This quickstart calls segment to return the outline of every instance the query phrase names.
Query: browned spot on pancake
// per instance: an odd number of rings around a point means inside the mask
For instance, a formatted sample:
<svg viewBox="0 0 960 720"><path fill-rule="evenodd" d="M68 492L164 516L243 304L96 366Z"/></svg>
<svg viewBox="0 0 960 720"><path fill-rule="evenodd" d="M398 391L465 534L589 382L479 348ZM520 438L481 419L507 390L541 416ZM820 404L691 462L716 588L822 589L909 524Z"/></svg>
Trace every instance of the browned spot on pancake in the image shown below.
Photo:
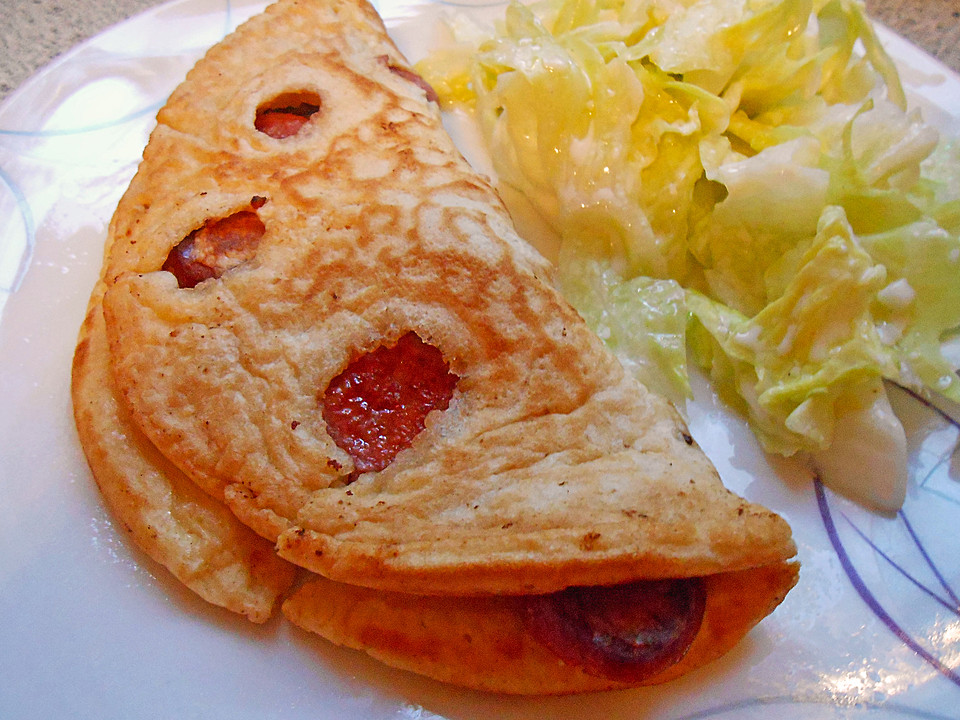
<svg viewBox="0 0 960 720"><path fill-rule="evenodd" d="M581 539L580 548L587 552L591 551L597 548L601 535L599 532L587 532Z"/></svg>
<svg viewBox="0 0 960 720"><path fill-rule="evenodd" d="M410 659L439 660L440 656L437 643L429 636L418 637L416 634L378 626L374 624L369 624L362 629L359 636L359 641L363 646L376 648L387 651L397 656Z"/></svg>
<svg viewBox="0 0 960 720"><path fill-rule="evenodd" d="M400 451L410 446L415 438L424 428L426 415L433 410L446 410L459 377L449 372L449 366L438 349L425 343L413 332L407 332L392 346L382 346L353 360L347 368L330 382L321 399L322 414L330 434L338 446L352 456L356 473L383 470Z"/></svg>
<svg viewBox="0 0 960 720"><path fill-rule="evenodd" d="M322 105L320 96L313 92L300 91L280 94L258 106L254 123L257 130L275 139L283 139L296 135L308 121L318 113Z"/></svg>

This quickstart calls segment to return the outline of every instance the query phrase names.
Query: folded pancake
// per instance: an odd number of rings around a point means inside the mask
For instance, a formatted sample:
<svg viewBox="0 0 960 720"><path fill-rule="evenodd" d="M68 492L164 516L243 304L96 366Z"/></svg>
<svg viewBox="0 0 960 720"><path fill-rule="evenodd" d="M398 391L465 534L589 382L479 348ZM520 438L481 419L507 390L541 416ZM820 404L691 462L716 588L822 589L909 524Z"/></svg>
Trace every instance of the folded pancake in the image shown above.
<svg viewBox="0 0 960 720"><path fill-rule="evenodd" d="M115 380L135 422L162 454L292 561L334 580L388 590L452 595L542 593L573 585L613 584L644 578L699 576L780 563L796 553L789 528L780 517L729 493L670 405L629 376L549 282L550 268L515 232L493 188L467 165L442 128L439 111L365 2L280 2L249 22L199 62L162 110L139 171L115 213L103 309ZM421 410L408 418L390 383L412 389ZM380 438L377 422L402 424Z"/></svg>
<svg viewBox="0 0 960 720"><path fill-rule="evenodd" d="M340 644L364 650L390 664L468 687L514 693L562 693L663 682L723 654L780 602L798 578L790 529L778 515L729 493L670 405L628 375L552 286L550 266L517 235L492 186L468 166L445 133L430 89L411 71L366 0L279 1L206 54L162 109L140 167L111 222L103 279L94 292L74 362L74 404L81 440L104 496L141 546L203 597L261 620L289 586L294 569L264 548L320 575L292 594L282 606L289 619Z"/></svg>

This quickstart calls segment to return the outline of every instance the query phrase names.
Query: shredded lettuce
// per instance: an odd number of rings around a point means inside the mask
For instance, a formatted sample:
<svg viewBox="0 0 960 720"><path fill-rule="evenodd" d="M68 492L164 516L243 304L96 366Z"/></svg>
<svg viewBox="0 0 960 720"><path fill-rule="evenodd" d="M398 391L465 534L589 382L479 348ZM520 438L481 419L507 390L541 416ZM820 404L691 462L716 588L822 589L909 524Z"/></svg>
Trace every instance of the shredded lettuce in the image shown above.
<svg viewBox="0 0 960 720"><path fill-rule="evenodd" d="M887 285L886 268L875 263L855 237L840 208L826 207L813 240L784 255L771 273L770 302L753 316L746 316L721 303L691 291L688 301L694 315L730 365L715 377L721 388L735 387L746 403L745 409L765 447L788 456L800 450L824 450L833 440L834 403L846 387L866 377L884 378L896 372L892 356L870 314L874 296ZM700 348L701 358L709 351Z"/></svg>
<svg viewBox="0 0 960 720"><path fill-rule="evenodd" d="M592 328L635 376L651 389L679 404L691 393L686 362L686 330L689 314L685 290L675 281L639 276L625 281L613 268L608 259L579 253L567 245L560 260L561 292L578 309ZM576 270L570 270L568 264L573 264Z"/></svg>
<svg viewBox="0 0 960 720"><path fill-rule="evenodd" d="M903 499L903 432L882 392L886 380L960 400L955 363L943 352L944 340L957 337L960 320L960 143L940 135L908 106L895 66L879 42L859 0L544 0L528 5L513 2L492 32L452 23L454 40L418 66L446 106L472 109L500 184L532 206L557 239L555 256L561 290L639 379L681 404L688 394L686 351L709 373L717 392L743 413L766 450L787 455L808 452L834 487L890 511ZM856 431L860 449L874 437L898 479L891 487L863 488L866 479L851 482L837 457L858 454L849 436Z"/></svg>

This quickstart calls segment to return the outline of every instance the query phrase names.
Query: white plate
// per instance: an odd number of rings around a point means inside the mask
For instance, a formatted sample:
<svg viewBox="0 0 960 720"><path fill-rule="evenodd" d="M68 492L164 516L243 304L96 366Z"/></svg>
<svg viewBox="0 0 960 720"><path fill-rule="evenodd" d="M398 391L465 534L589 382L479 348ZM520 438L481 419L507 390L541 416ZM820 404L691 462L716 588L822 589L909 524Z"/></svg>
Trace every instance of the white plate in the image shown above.
<svg viewBox="0 0 960 720"><path fill-rule="evenodd" d="M955 464L956 428L907 398L895 398L911 429L913 478L904 511L895 518L881 518L817 488L802 471L764 457L746 430L706 397L692 418L692 428L731 488L782 513L793 525L803 566L800 582L783 605L728 656L680 681L654 689L555 699L511 699L466 692L384 667L363 655L334 647L276 620L260 628L196 599L129 543L104 510L76 439L68 396L70 359L89 291L98 273L106 224L139 159L157 108L205 48L264 5L250 0L179 0L133 19L80 46L30 80L0 107L0 718L300 718L345 720L391 718L769 718L955 718L960 704L960 581L960 469ZM960 132L960 78L889 32L881 36L901 64L912 97L935 123ZM390 1L380 7L401 47L415 60L434 40L432 25L440 5Z"/></svg>

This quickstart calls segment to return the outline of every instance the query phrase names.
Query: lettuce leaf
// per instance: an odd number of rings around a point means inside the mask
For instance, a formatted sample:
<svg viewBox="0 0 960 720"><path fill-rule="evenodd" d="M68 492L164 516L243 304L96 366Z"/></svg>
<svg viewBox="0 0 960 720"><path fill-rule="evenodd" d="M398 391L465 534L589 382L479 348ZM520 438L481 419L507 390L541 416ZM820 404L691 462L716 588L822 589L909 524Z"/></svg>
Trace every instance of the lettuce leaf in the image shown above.
<svg viewBox="0 0 960 720"><path fill-rule="evenodd" d="M553 255L562 292L641 380L680 403L689 392L685 348L710 373L716 390L745 415L766 450L786 454L809 453L833 474L835 487L851 489L837 456L859 454L848 434L871 431L894 469L895 485L857 491L866 502L895 504L905 481L899 424L882 396L886 380L960 400L955 364L943 344L960 336L960 145L928 125L917 111L908 109L896 68L881 46L860 0L541 0L528 5L513 3L491 33L452 29L455 41L417 66L447 106L472 109L506 199L524 197L558 240Z"/></svg>
<svg viewBox="0 0 960 720"><path fill-rule="evenodd" d="M875 296L886 284L886 268L875 263L856 239L840 208L828 206L822 215L816 237L777 268L781 283L773 282L771 302L751 318L693 291L688 300L690 310L716 344L718 352L726 356L725 369L713 378L724 394L739 393L746 402L746 411L765 446L788 456L800 450L823 450L832 443L834 401L846 385L866 377L889 377L897 371L890 353L870 313Z"/></svg>
<svg viewBox="0 0 960 720"><path fill-rule="evenodd" d="M590 255L574 255L568 245L560 259L561 292L579 310L588 324L632 373L649 388L663 395L680 408L691 393L686 363L686 331L689 315L684 289L677 282L640 276L625 281L606 258ZM576 271L563 271L569 263L575 264Z"/></svg>

